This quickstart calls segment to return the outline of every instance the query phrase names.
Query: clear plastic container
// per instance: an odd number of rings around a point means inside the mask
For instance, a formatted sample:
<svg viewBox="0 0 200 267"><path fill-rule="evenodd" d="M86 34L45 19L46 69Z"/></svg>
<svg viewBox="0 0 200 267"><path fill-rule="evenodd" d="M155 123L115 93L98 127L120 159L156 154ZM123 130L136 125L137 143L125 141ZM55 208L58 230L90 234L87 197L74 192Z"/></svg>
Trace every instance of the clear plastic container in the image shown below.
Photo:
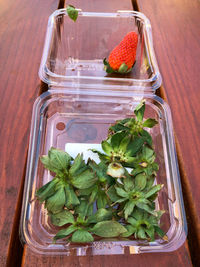
<svg viewBox="0 0 200 267"><path fill-rule="evenodd" d="M160 98L151 94L136 94L131 97L114 96L110 97L82 93L78 95L71 93L66 89L65 91L57 89L46 92L39 97L34 104L28 158L22 212L20 230L22 240L34 251L41 254L62 255L79 255L132 254L148 252L166 252L175 250L181 246L185 241L187 233L187 228L182 197L180 181L173 136L173 131L170 110L167 104ZM83 244L70 244L63 240L52 243L52 239L57 231L56 227L51 224L43 205L39 204L39 201L35 201L35 193L38 188L52 179L49 171L45 170L39 159L41 155L47 154L48 150L53 146L64 150L67 143L80 144L80 151L82 147L81 144L99 144L107 135L108 127L117 120L133 115L133 110L143 97L146 99L146 106L145 117L155 118L160 123L150 130L152 135L157 157L156 161L159 165L159 170L156 182L165 185L159 195L156 204L157 208L167 211L161 218L161 224L168 237L168 242L158 238L154 242L126 239L102 239L91 243Z"/></svg>
<svg viewBox="0 0 200 267"><path fill-rule="evenodd" d="M72 21L68 16L65 9L61 9L55 11L49 18L46 37L39 74L40 78L50 86L58 86L63 88L68 87L80 88L83 90L85 88L97 91L103 91L111 89L112 93L127 90L131 92L134 90L154 91L160 87L162 81L157 64L153 48L151 28L150 22L142 13L133 11L119 11L115 13L103 13L85 12L79 11L79 16L76 22ZM124 36L131 31L135 31L138 35L138 44L135 64L131 72L125 75L113 74L107 74L104 70L103 59L108 57L113 48L120 43ZM112 91L114 85L115 91Z"/></svg>

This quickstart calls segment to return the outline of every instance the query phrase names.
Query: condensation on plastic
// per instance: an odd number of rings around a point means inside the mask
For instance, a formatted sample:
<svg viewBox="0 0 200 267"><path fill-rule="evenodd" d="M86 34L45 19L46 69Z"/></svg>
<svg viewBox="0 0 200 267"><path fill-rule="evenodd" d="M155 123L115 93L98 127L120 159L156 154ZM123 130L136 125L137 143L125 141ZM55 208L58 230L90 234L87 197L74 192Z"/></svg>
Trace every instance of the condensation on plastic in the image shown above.
<svg viewBox="0 0 200 267"><path fill-rule="evenodd" d="M21 215L20 232L21 240L29 246L34 251L41 254L62 255L100 255L123 254L133 254L149 252L167 252L175 250L181 246L185 241L187 233L187 229L177 162L173 134L173 130L170 110L167 104L160 98L154 95L145 93L140 94L136 93L133 97L127 96L114 96L110 97L106 96L93 94L89 89L85 95L85 91L81 91L80 95L72 93L67 87L65 91L58 89L49 91L38 97L34 105L33 110L30 140L22 211ZM108 127L117 120L132 116L134 109L142 98L146 99L146 106L145 117L155 118L160 123L150 130L152 136L157 156L156 160L159 165L159 171L155 182L165 184L159 195L156 204L156 209L161 209L166 211L162 217L160 223L168 237L168 241L158 238L153 242L130 239L124 239L120 238L95 240L95 242L84 244L70 244L63 240L52 243L52 238L59 229L52 225L44 208L35 198L35 193L37 189L52 179L50 172L44 169L39 159L41 155L47 154L49 149L53 146L64 150L66 143L100 144L102 140L106 138Z"/></svg>
<svg viewBox="0 0 200 267"><path fill-rule="evenodd" d="M118 91L124 93L124 90L131 92L135 90L155 92L156 89L160 87L162 81L157 64L153 46L151 27L150 22L144 14L134 11L119 11L115 13L105 13L85 12L79 11L79 15L76 22L72 21L68 16L65 9L61 9L55 11L49 18L44 48L39 73L40 78L49 85L49 89L57 87L63 88L67 87L71 87L75 89L84 90L85 88L102 92L110 89L113 95ZM109 54L116 45L120 43L124 36L131 31L135 31L138 35L138 44L135 64L131 72L125 75L113 74L107 74L104 70L103 59L108 58ZM111 90L115 85L115 91Z"/></svg>

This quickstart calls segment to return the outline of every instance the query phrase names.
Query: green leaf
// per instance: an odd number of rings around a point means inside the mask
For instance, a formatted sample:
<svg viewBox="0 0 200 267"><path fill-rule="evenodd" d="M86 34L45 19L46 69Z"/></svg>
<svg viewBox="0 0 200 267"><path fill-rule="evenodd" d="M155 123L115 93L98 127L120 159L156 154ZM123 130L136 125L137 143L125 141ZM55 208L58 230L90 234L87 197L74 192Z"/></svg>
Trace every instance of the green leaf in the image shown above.
<svg viewBox="0 0 200 267"><path fill-rule="evenodd" d="M78 175L87 169L88 169L87 165L86 165L84 160L83 159L83 154L78 154L75 159L69 171L70 175L72 176L76 176Z"/></svg>
<svg viewBox="0 0 200 267"><path fill-rule="evenodd" d="M120 151L122 151L126 153L128 145L129 145L131 139L129 135L125 135L127 136L124 136L121 140L119 147Z"/></svg>
<svg viewBox="0 0 200 267"><path fill-rule="evenodd" d="M133 168L135 160L135 159L134 155L133 157L129 156L126 155L126 162L123 162L123 166L129 168Z"/></svg>
<svg viewBox="0 0 200 267"><path fill-rule="evenodd" d="M115 187L116 191L118 195L125 198L128 197L128 193L121 188L117 187Z"/></svg>
<svg viewBox="0 0 200 267"><path fill-rule="evenodd" d="M108 63L106 58L103 59L103 63L106 67L107 66L110 64Z"/></svg>
<svg viewBox="0 0 200 267"><path fill-rule="evenodd" d="M156 214L156 213L153 208L152 210L147 204L139 202L140 203L136 203L136 206L141 209L146 211L151 214L155 216Z"/></svg>
<svg viewBox="0 0 200 267"><path fill-rule="evenodd" d="M106 65L108 66L104 66L104 70L108 73L109 73L109 74L114 72L114 71L111 67L110 65Z"/></svg>
<svg viewBox="0 0 200 267"><path fill-rule="evenodd" d="M138 167L134 169L131 171L131 175L135 176L139 174L144 172L144 171L139 165Z"/></svg>
<svg viewBox="0 0 200 267"><path fill-rule="evenodd" d="M134 189L134 185L133 178L130 176L128 176L128 178L127 176L125 180L124 178L124 189L128 192L132 191L133 187Z"/></svg>
<svg viewBox="0 0 200 267"><path fill-rule="evenodd" d="M92 153L97 153L99 157L100 160L104 162L110 161L108 160L110 159L108 155L102 153L95 149L90 149L90 151L94 152Z"/></svg>
<svg viewBox="0 0 200 267"><path fill-rule="evenodd" d="M136 228L131 225L125 225L124 227L126 228L127 232L122 233L121 236L124 237L128 237L132 235L132 234L136 232Z"/></svg>
<svg viewBox="0 0 200 267"><path fill-rule="evenodd" d="M147 178L145 174L143 173L139 174L135 177L135 188L141 190L143 190L145 187L147 182Z"/></svg>
<svg viewBox="0 0 200 267"><path fill-rule="evenodd" d="M59 149L53 148L53 147L49 150L48 155L50 161L50 165L56 169L60 170L61 171L66 170L68 167L72 158L71 157L69 154Z"/></svg>
<svg viewBox="0 0 200 267"><path fill-rule="evenodd" d="M53 225L58 226L62 226L69 223L73 224L74 222L74 218L71 212L67 210L64 210L56 214L50 214L51 221Z"/></svg>
<svg viewBox="0 0 200 267"><path fill-rule="evenodd" d="M88 206L87 212L86 216L92 216L93 214L93 205L92 204Z"/></svg>
<svg viewBox="0 0 200 267"><path fill-rule="evenodd" d="M154 156L154 152L155 153L153 149L152 149L146 145L144 147L143 145L142 154L143 158L147 159L145 160L149 160Z"/></svg>
<svg viewBox="0 0 200 267"><path fill-rule="evenodd" d="M89 204L88 200L80 200L80 204L79 205L75 207L75 213L83 217L84 217L86 216L88 212Z"/></svg>
<svg viewBox="0 0 200 267"><path fill-rule="evenodd" d="M128 217L127 222L131 224L131 225L135 227L137 224L137 220L132 217Z"/></svg>
<svg viewBox="0 0 200 267"><path fill-rule="evenodd" d="M128 123L134 119L132 118L124 118L126 119L119 120L118 119L117 124L121 124L124 125Z"/></svg>
<svg viewBox="0 0 200 267"><path fill-rule="evenodd" d="M117 200L116 203L121 203L127 200L129 198L121 198Z"/></svg>
<svg viewBox="0 0 200 267"><path fill-rule="evenodd" d="M140 104L135 108L134 112L136 116L138 121L141 122L143 120L145 108L145 102L143 99Z"/></svg>
<svg viewBox="0 0 200 267"><path fill-rule="evenodd" d="M131 200L127 202L124 207L124 212L125 218L126 220L131 213L132 213L135 206L135 202Z"/></svg>
<svg viewBox="0 0 200 267"><path fill-rule="evenodd" d="M155 161L152 165L152 170L157 172L159 170L159 166Z"/></svg>
<svg viewBox="0 0 200 267"><path fill-rule="evenodd" d="M36 191L36 197L40 200L38 201L42 202L44 201L55 193L55 189L57 184L59 181L59 179L57 178L55 178L40 188Z"/></svg>
<svg viewBox="0 0 200 267"><path fill-rule="evenodd" d="M162 238L166 235L165 234L163 230L158 226L154 226L154 228L157 234Z"/></svg>
<svg viewBox="0 0 200 267"><path fill-rule="evenodd" d="M149 196L148 200L152 202L155 201L156 197L157 199L158 193L153 194L150 198Z"/></svg>
<svg viewBox="0 0 200 267"><path fill-rule="evenodd" d="M102 221L104 222L99 222L92 228L92 232L97 235L103 237L116 237L123 233L125 233L127 231L125 227L120 224L119 222L113 221Z"/></svg>
<svg viewBox="0 0 200 267"><path fill-rule="evenodd" d="M96 186L94 186L84 189L79 189L78 192L80 196L86 196L90 195L93 191L95 187Z"/></svg>
<svg viewBox="0 0 200 267"><path fill-rule="evenodd" d="M98 186L94 186L94 188L89 198L89 203L92 204L96 199L98 192Z"/></svg>
<svg viewBox="0 0 200 267"><path fill-rule="evenodd" d="M124 132L118 132L112 135L110 140L111 144L112 147L115 152L118 152L120 144L123 139L126 135L126 133Z"/></svg>
<svg viewBox="0 0 200 267"><path fill-rule="evenodd" d="M112 219L112 211L102 208L98 209L96 213L88 218L88 223L95 223L103 221Z"/></svg>
<svg viewBox="0 0 200 267"><path fill-rule="evenodd" d="M148 119L144 121L143 126L144 127L151 128L155 126L155 125L159 123L154 119L150 118L148 118Z"/></svg>
<svg viewBox="0 0 200 267"><path fill-rule="evenodd" d="M66 237L72 233L77 229L77 227L73 225L70 225L69 227L65 229L61 229L54 237L53 240L55 241L59 239L65 238Z"/></svg>
<svg viewBox="0 0 200 267"><path fill-rule="evenodd" d="M141 239L147 239L145 232L142 228L140 228L137 233L138 238Z"/></svg>
<svg viewBox="0 0 200 267"><path fill-rule="evenodd" d="M137 120L134 118L129 118L129 120L124 124L127 128L128 126L128 131L134 130L134 129L138 124Z"/></svg>
<svg viewBox="0 0 200 267"><path fill-rule="evenodd" d="M94 160L89 159L89 167L91 167L94 172L95 172L98 177L102 176L103 174L103 168L97 164L96 163ZM104 163L103 166L106 166Z"/></svg>
<svg viewBox="0 0 200 267"><path fill-rule="evenodd" d="M66 201L66 199L65 192L63 187L60 187L55 193L55 194L48 198L45 202L45 208L52 213L57 213L62 210Z"/></svg>
<svg viewBox="0 0 200 267"><path fill-rule="evenodd" d="M155 210L155 202L153 202L155 199L152 201L150 198L150 204L149 204L152 210ZM154 215L155 217L156 215L156 210ZM148 200L149 202L149 199Z"/></svg>
<svg viewBox="0 0 200 267"><path fill-rule="evenodd" d="M73 185L74 186L79 189L84 189L88 188L92 186L96 183L97 179L95 178L93 173L88 169L89 170L86 170L80 174L76 176L73 177L71 181Z"/></svg>
<svg viewBox="0 0 200 267"><path fill-rule="evenodd" d="M135 220L134 222L131 218L135 219L137 221L143 219L143 217L144 211L142 210L140 210L136 208L137 209L134 209L133 213L130 215L133 217L129 217L127 221L132 224L135 225Z"/></svg>
<svg viewBox="0 0 200 267"><path fill-rule="evenodd" d="M80 204L79 200L75 193L73 188L71 186L67 185L65 185L66 201L65 206L68 207L69 207Z"/></svg>
<svg viewBox="0 0 200 267"><path fill-rule="evenodd" d="M162 189L163 185L161 184L159 184L154 186L146 193L145 197L148 198L150 197Z"/></svg>
<svg viewBox="0 0 200 267"><path fill-rule="evenodd" d="M45 168L53 172L57 173L58 169L57 171L57 168L53 167L51 164L51 162L48 156L46 155L44 155L40 157L40 161L41 161Z"/></svg>
<svg viewBox="0 0 200 267"><path fill-rule="evenodd" d="M72 239L71 237L72 242L84 243L93 242L94 240L93 236L87 231L82 229L75 231L72 236Z"/></svg>
<svg viewBox="0 0 200 267"><path fill-rule="evenodd" d="M107 182L109 185L114 183L114 179L113 178L106 174L107 166L104 162L99 162L101 163L97 164L92 160L90 160L89 163L89 165L95 173L98 178L99 181L105 183Z"/></svg>
<svg viewBox="0 0 200 267"><path fill-rule="evenodd" d="M118 70L119 73L126 73L128 69L128 66L124 63L122 63Z"/></svg>
<svg viewBox="0 0 200 267"><path fill-rule="evenodd" d="M140 134L144 139L146 143L147 141L148 145L152 146L152 137L151 136L146 130L142 129L142 132L141 130Z"/></svg>
<svg viewBox="0 0 200 267"><path fill-rule="evenodd" d="M147 235L150 237L151 241L154 241L155 239L155 234L154 227L152 226L148 228L146 228L144 229Z"/></svg>
<svg viewBox="0 0 200 267"><path fill-rule="evenodd" d="M104 70L108 73L113 73L114 71L110 66L105 57L103 61L104 66Z"/></svg>
<svg viewBox="0 0 200 267"><path fill-rule="evenodd" d="M155 178L153 177L155 176L150 176L152 177L148 177L145 189L145 192L149 191L152 187L154 183Z"/></svg>
<svg viewBox="0 0 200 267"><path fill-rule="evenodd" d="M114 125L109 128L111 131L117 132L124 131L128 131L129 129L129 128L125 126L121 123L118 123Z"/></svg>
<svg viewBox="0 0 200 267"><path fill-rule="evenodd" d="M78 16L78 10L76 10L74 6L70 5L68 5L66 9L68 16L75 22L77 20Z"/></svg>
<svg viewBox="0 0 200 267"><path fill-rule="evenodd" d="M105 208L107 204L107 197L103 191L102 193L98 194L97 203L97 205L98 209Z"/></svg>
<svg viewBox="0 0 200 267"><path fill-rule="evenodd" d="M107 155L111 155L112 148L110 144L106 141L104 139L104 142L103 140L101 144L102 148Z"/></svg>
<svg viewBox="0 0 200 267"><path fill-rule="evenodd" d="M127 150L126 154L129 156L135 156L137 152L138 153L139 152L143 145L145 141L142 137L136 136L134 138L129 144L127 148Z"/></svg>
<svg viewBox="0 0 200 267"><path fill-rule="evenodd" d="M113 186L109 187L109 188L107 192L107 194L111 200L111 201L116 202L119 198L119 196L117 194L114 186Z"/></svg>

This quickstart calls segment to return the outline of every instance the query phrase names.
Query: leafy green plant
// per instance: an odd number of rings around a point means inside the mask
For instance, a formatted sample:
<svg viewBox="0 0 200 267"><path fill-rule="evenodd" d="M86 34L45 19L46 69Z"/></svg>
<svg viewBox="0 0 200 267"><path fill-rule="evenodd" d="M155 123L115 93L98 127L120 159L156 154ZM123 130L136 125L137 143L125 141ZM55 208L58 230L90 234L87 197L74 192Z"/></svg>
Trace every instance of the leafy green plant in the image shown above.
<svg viewBox="0 0 200 267"><path fill-rule="evenodd" d="M155 210L154 204L151 200L152 196L154 197L157 196L157 192L159 192L163 186L161 185L157 185L151 186L149 189L149 185L146 189L147 182L147 178L146 174L142 173L143 174L138 174L134 179L130 176L127 176L124 180L123 184L116 184L114 187L115 191L112 190L112 192L110 195L108 190L108 196L109 194L110 198L114 203L115 204L119 203L123 203L123 207L124 208L120 209L124 213L124 217L127 221L129 214L130 216L135 209L136 208L138 208L150 214L155 215L155 213L154 208Z"/></svg>
<svg viewBox="0 0 200 267"><path fill-rule="evenodd" d="M120 131L116 133L115 133L108 138L107 140L103 140L101 144L102 148L105 153L105 154L98 151L99 150L92 149L93 152L98 154L100 160L106 163L115 162L121 163L123 166L127 167L131 167L135 159L135 157L142 147L145 142L144 138L142 137L130 135L129 132L125 131Z"/></svg>
<svg viewBox="0 0 200 267"><path fill-rule="evenodd" d="M133 162L133 169L131 173L131 174L136 175L144 172L146 175L151 177L152 175L156 176L157 171L159 170L159 166L158 165L155 161L156 157L154 150L147 145L144 145L141 151L135 158Z"/></svg>
<svg viewBox="0 0 200 267"><path fill-rule="evenodd" d="M135 116L135 118L132 117L117 121L116 124L112 125L109 129L111 135L112 134L118 132L125 132L130 134L134 136L137 136L143 138L144 142L145 142L150 146L152 146L152 138L148 131L143 128L152 128L158 123L155 119L149 118L145 120L144 121L145 103L146 102L142 101L141 102L134 110Z"/></svg>
<svg viewBox="0 0 200 267"><path fill-rule="evenodd" d="M167 238L162 230L159 226L158 223L164 211L160 211L156 212L154 216L144 212L138 209L136 209L127 220L128 224L125 226L127 230L126 232L121 235L124 237L128 237L134 234L135 239L144 239L152 241L156 240L155 239L155 233L156 233L162 238Z"/></svg>
<svg viewBox="0 0 200 267"><path fill-rule="evenodd" d="M77 242L82 243L94 241L95 236L107 238L116 237L120 236L125 237L133 236L137 239L144 239L153 241L157 235L166 240L166 236L159 226L159 222L161 217L164 212L155 210L155 201L163 185L157 184L155 180L159 166L155 161L156 157L151 136L145 128L149 128L153 127L158 123L153 119L144 119L145 106L145 102L143 101L135 108L135 118L128 118L118 121L109 128L109 133L107 139L103 140L101 144L104 153L97 150L92 149L93 152L98 154L100 161L98 164L93 160L89 159L85 162L82 154L78 154L74 160L68 153L58 149L51 148L47 155L41 157L41 161L45 168L51 172L53 179L49 182L37 190L36 195L37 199L42 203L47 210L52 224L58 227L62 227L54 237L54 241L64 238L69 242Z"/></svg>
<svg viewBox="0 0 200 267"><path fill-rule="evenodd" d="M101 208L96 211L96 213L88 217L80 215L75 219L72 214L68 211L63 211L62 213L54 215L50 218L53 224L58 226L62 226L65 224L72 224L66 228L59 231L54 238L54 241L63 238L69 239L69 241L76 242L91 242L94 240L92 234L92 233L102 237L115 237L126 232L126 228L119 223L111 220L112 216L112 211ZM72 234L72 236L69 235Z"/></svg>
<svg viewBox="0 0 200 267"><path fill-rule="evenodd" d="M45 201L45 206L50 212L54 213L58 212L63 209L64 206L69 208L81 204L75 192L76 189L86 189L94 185L96 181L96 179L91 169L84 162L82 153L78 155L71 164L72 157L67 153L58 149L52 148L48 151L48 156L42 156L41 161L45 168L56 174L53 180L39 189L36 193L37 198L42 202Z"/></svg>

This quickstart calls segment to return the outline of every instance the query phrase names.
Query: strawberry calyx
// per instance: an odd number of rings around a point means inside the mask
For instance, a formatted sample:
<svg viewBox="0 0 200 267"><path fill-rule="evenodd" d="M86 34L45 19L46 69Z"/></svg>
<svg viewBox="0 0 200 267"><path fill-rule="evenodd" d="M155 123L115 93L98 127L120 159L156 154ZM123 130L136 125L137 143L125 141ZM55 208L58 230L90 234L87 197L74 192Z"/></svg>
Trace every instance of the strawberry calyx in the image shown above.
<svg viewBox="0 0 200 267"><path fill-rule="evenodd" d="M127 67L126 63L122 63L118 70L114 70L110 65L108 61L107 61L105 57L103 61L104 65L104 70L108 73L118 73L123 74L128 73L133 69L131 68L128 69L128 65Z"/></svg>

